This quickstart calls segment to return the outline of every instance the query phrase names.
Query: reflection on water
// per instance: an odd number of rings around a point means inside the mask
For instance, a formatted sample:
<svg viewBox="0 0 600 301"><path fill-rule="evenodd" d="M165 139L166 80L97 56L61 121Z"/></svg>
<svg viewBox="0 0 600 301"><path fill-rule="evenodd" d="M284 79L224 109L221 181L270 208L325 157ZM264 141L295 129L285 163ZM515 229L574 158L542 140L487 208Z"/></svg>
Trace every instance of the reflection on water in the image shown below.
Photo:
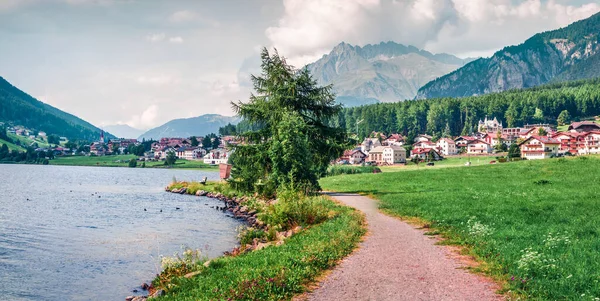
<svg viewBox="0 0 600 301"><path fill-rule="evenodd" d="M211 257L217 256L236 245L235 230L239 222L210 207L219 202L208 198L165 193L162 189L173 179L199 180L206 176L210 179L217 179L219 173L181 170L43 166L27 165L0 165L0 289L0 300L122 300L142 283L150 281L159 270L160 255L171 255L182 250L182 246L203 250Z"/></svg>

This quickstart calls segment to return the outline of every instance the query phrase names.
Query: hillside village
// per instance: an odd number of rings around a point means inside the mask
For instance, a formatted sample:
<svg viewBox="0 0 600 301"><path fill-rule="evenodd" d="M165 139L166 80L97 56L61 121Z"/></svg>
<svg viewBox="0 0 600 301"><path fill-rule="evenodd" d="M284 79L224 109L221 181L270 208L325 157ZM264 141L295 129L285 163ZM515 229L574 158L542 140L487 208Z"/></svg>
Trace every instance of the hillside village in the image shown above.
<svg viewBox="0 0 600 301"><path fill-rule="evenodd" d="M64 137L49 135L42 131L36 131L20 126L5 126L0 124L4 129L4 136L0 137L0 146L9 143L12 147L12 153L8 147L1 160L10 156L15 161L29 161L40 158L48 160L58 156L107 156L125 154L133 154L137 156L139 161L164 161L170 152L178 159L198 161L211 165L226 163L231 152L231 147L237 142L234 136L223 136L219 137L213 134L207 141L203 137L175 138L162 138L157 141L152 140L122 139L106 139L104 132L100 132L98 140L93 142L73 142ZM208 143L205 147L202 142Z"/></svg>
<svg viewBox="0 0 600 301"><path fill-rule="evenodd" d="M565 156L596 154L600 153L600 125L592 121L573 122L565 131L559 131L549 124L535 124L522 127L506 128L496 118L490 119L479 120L479 131L467 136L445 137L435 140L430 135L422 134L415 137L413 141L408 141L400 134L395 133L388 136L382 133L374 132L360 144L347 151L337 160L337 164L358 164L385 165L404 164L409 160L417 162L442 160L444 157L465 155L472 156L486 156L497 153L507 152L511 147L519 153L511 157L519 157L523 159L541 159Z"/></svg>

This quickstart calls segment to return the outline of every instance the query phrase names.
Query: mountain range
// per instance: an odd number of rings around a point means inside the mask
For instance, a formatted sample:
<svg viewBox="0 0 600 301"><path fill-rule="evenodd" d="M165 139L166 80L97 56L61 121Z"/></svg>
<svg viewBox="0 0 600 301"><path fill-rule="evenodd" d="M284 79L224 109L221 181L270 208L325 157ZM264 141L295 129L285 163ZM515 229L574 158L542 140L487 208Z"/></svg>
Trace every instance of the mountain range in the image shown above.
<svg viewBox="0 0 600 301"><path fill-rule="evenodd" d="M333 84L338 101L348 106L352 106L380 102L392 102L414 98L419 88L431 80L460 68L474 59L462 59L449 54L434 54L417 48L413 46L407 46L393 42L383 42L375 45L355 46L342 42L329 53L307 67L318 83L322 85Z"/></svg>
<svg viewBox="0 0 600 301"><path fill-rule="evenodd" d="M73 140L83 140L94 141L99 138L101 130L89 123L71 114L67 113L47 104L43 103L17 88L0 76L0 122L15 126L18 125L31 129L66 137ZM105 138L115 138L110 133L106 133Z"/></svg>
<svg viewBox="0 0 600 301"><path fill-rule="evenodd" d="M449 74L432 81L421 88L417 94L417 98L449 97L459 97L477 95L494 92L531 87L547 83L581 79L592 78L600 76L600 12L588 18L577 22L566 27L537 34L519 45L507 47L495 53L492 57L479 59Z"/></svg>
<svg viewBox="0 0 600 301"><path fill-rule="evenodd" d="M196 117L177 119L172 120L158 127L151 129L138 137L138 140L145 139L159 139L163 137L179 137L202 136L212 133L218 133L219 128L231 123L232 124L236 124L240 121L239 117L224 116L216 114L207 114Z"/></svg>
<svg viewBox="0 0 600 301"><path fill-rule="evenodd" d="M108 125L103 127L104 130L111 133L117 137L122 138L126 138L131 139L136 138L141 135L146 131L138 129L125 124L117 124L115 125Z"/></svg>

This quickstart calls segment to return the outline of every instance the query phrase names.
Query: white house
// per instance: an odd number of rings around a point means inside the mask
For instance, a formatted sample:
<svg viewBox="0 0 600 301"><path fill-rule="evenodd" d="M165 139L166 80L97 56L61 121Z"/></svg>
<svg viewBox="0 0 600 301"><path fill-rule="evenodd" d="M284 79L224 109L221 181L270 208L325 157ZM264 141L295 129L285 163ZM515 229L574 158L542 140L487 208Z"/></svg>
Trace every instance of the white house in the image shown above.
<svg viewBox="0 0 600 301"><path fill-rule="evenodd" d="M600 152L600 132L589 132L584 135L583 139L579 138L581 139L583 143L580 143L580 147L578 149L578 154L599 154Z"/></svg>
<svg viewBox="0 0 600 301"><path fill-rule="evenodd" d="M446 138L442 138L437 141L436 146L436 150L444 155L453 155L457 154L457 149L456 144L453 139Z"/></svg>
<svg viewBox="0 0 600 301"><path fill-rule="evenodd" d="M165 147L153 152L156 159L166 159L168 153L171 152L177 153L176 149L171 147Z"/></svg>
<svg viewBox="0 0 600 301"><path fill-rule="evenodd" d="M220 148L212 150L204 156L204 163L207 164L216 165L214 164L228 163L228 161L230 154L227 150Z"/></svg>
<svg viewBox="0 0 600 301"><path fill-rule="evenodd" d="M486 154L490 153L492 149L490 144L482 140L478 139L476 139L468 142L466 148L468 154Z"/></svg>
<svg viewBox="0 0 600 301"><path fill-rule="evenodd" d="M406 163L406 149L403 147L395 145L388 146L379 146L370 150L369 155L369 161L373 161L379 164L387 164L392 165L398 163Z"/></svg>
<svg viewBox="0 0 600 301"><path fill-rule="evenodd" d="M365 138L361 145L361 151L366 154L368 154L371 149L378 147L382 145L378 138Z"/></svg>
<svg viewBox="0 0 600 301"><path fill-rule="evenodd" d="M420 134L414 138L414 141L415 143L428 141L429 143L432 139L432 136L424 134Z"/></svg>
<svg viewBox="0 0 600 301"><path fill-rule="evenodd" d="M531 136L524 141L519 145L521 150L521 154L522 158L530 159L542 159L557 155L561 144L560 140L553 138L545 136Z"/></svg>

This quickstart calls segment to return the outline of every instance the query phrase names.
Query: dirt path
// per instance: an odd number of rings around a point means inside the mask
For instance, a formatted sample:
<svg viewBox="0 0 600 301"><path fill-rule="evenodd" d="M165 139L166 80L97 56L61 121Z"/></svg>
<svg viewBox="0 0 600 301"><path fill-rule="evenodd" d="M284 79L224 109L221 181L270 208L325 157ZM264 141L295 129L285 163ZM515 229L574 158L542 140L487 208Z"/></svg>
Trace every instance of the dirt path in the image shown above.
<svg viewBox="0 0 600 301"><path fill-rule="evenodd" d="M449 248L435 245L436 240L423 234L423 232L406 223L378 212L376 201L369 198L357 195L332 193L332 197L365 213L369 226L369 234L356 252L344 260L332 272L313 292L307 295L308 300L479 300L502 300L501 296L494 293L498 287L488 279L468 272Z"/></svg>

